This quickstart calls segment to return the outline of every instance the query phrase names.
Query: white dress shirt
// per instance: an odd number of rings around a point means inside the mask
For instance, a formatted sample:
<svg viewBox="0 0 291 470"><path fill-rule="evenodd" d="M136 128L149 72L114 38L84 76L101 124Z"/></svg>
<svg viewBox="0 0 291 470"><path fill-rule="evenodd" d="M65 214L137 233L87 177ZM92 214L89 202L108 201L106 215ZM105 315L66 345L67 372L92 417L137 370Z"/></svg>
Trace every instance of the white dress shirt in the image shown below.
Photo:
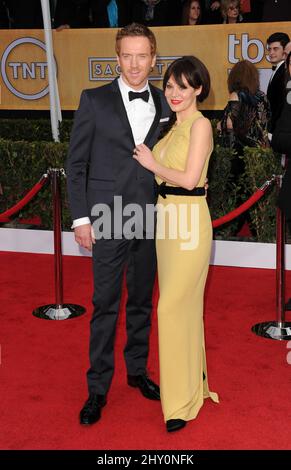
<svg viewBox="0 0 291 470"><path fill-rule="evenodd" d="M118 83L128 118L132 131L135 143L136 146L144 142L146 136L151 126L154 119L155 113L155 107L153 99L151 95L149 86L148 81L143 88L139 90L135 90L129 87L124 81L121 76L118 80ZM150 91L149 92L149 98L148 102L146 102L140 98L129 101L129 91L138 92L142 92L146 90Z"/></svg>
<svg viewBox="0 0 291 470"><path fill-rule="evenodd" d="M135 90L128 86L120 76L118 80L118 83L132 132L134 138L135 146L143 143L155 117L155 105L150 90L148 82L146 84L141 90ZM142 92L146 90L149 90L149 100L146 102L139 98L129 101L129 91ZM82 225L91 223L89 217L84 217L73 220L72 229Z"/></svg>

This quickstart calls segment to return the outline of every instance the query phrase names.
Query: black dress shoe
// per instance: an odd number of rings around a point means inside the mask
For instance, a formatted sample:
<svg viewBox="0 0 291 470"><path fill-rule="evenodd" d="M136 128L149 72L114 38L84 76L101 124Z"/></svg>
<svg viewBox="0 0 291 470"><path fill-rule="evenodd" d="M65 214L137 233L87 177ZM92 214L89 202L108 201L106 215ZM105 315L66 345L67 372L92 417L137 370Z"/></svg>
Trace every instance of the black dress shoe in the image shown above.
<svg viewBox="0 0 291 470"><path fill-rule="evenodd" d="M105 406L106 404L106 397L103 395L94 394L90 394L88 400L85 402L84 406L80 412L80 424L85 425L91 425L98 421L101 417L101 408Z"/></svg>
<svg viewBox="0 0 291 470"><path fill-rule="evenodd" d="M142 374L144 375L139 375L135 376L129 375L127 377L127 382L129 386L139 388L143 396L149 399L154 400L160 400L160 391L159 386L154 383L146 374Z"/></svg>
<svg viewBox="0 0 291 470"><path fill-rule="evenodd" d="M173 432L181 429L185 427L186 425L186 421L181 419L171 419L167 421L166 422L166 428L168 432Z"/></svg>

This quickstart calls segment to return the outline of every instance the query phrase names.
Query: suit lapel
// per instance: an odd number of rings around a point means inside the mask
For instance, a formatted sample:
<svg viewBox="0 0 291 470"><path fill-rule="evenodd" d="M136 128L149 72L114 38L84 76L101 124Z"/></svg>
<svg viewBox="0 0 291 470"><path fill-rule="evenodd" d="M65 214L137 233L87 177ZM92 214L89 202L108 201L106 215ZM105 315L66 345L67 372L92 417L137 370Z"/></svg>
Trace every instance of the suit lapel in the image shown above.
<svg viewBox="0 0 291 470"><path fill-rule="evenodd" d="M156 113L154 119L146 137L145 136L144 144L150 146L149 144L152 137L158 126L161 117L162 111L161 101L160 98L159 94L155 88L150 83L149 85L153 99L155 105Z"/></svg>
<svg viewBox="0 0 291 470"><path fill-rule="evenodd" d="M117 80L116 78L111 84L112 90L114 94L114 105L115 111L119 118L123 127L128 130L128 133L132 141L133 147L135 146L134 139L132 131L122 97ZM161 116L162 111L161 100L158 91L150 83L149 85L155 106L156 111L154 119L146 137L145 138L144 143L148 146L158 126Z"/></svg>
<svg viewBox="0 0 291 470"><path fill-rule="evenodd" d="M277 81L280 81L282 77L282 73L283 75L285 70L285 65L286 64L282 63L273 76L272 80L269 82L267 90L267 95L271 93L270 92L272 93L272 89L275 89L276 87Z"/></svg>
<svg viewBox="0 0 291 470"><path fill-rule="evenodd" d="M115 94L114 99L114 105L115 111L120 120L123 127L128 130L129 137L132 139L133 149L135 145L134 143L134 139L131 127L128 118L126 110L123 101L122 97L117 80L116 78L112 83L111 85L114 93Z"/></svg>

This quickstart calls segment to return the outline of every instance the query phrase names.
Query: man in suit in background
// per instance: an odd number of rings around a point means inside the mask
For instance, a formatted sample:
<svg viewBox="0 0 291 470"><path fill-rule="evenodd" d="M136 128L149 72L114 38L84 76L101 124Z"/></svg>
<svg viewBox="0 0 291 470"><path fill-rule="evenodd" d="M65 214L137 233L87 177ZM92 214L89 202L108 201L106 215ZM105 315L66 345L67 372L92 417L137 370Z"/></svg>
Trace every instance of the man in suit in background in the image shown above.
<svg viewBox="0 0 291 470"><path fill-rule="evenodd" d="M286 92L285 101L281 115L278 120L273 135L272 142L272 146L275 151L280 153L285 156L284 166L285 170L278 198L278 205L283 212L285 216L289 231L291 234L291 42L289 42L285 48L286 58ZM285 309L291 311L291 297L286 304Z"/></svg>
<svg viewBox="0 0 291 470"><path fill-rule="evenodd" d="M269 57L273 72L271 76L267 90L267 96L269 100L272 114L269 129L270 139L275 127L276 122L280 116L285 99L285 55L284 48L290 40L288 34L281 32L275 32L267 40L267 46Z"/></svg>
<svg viewBox="0 0 291 470"><path fill-rule="evenodd" d="M152 292L156 270L156 260L154 235L147 237L144 231L133 237L129 227L125 229L128 219L123 210L130 204L138 204L144 216L147 204L154 204L156 200L154 175L143 167L132 157L135 146L143 142L151 148L156 143L161 127L169 119L170 111L162 91L148 83L148 78L156 59L156 42L154 34L144 25L132 24L118 31L116 38L117 59L121 70L121 76L105 86L83 91L72 131L67 163L67 178L69 199L76 241L81 246L93 251L94 293L93 300L94 310L91 322L90 347L90 367L87 373L89 397L80 413L80 423L88 426L101 418L101 408L105 405L114 370L114 348L115 330L121 294L123 274L126 266L128 296L126 312L127 343L124 350L128 385L138 388L147 399L159 400L159 387L147 377L146 366L148 357L152 302ZM91 229L96 221L96 204L107 204L111 211L106 223L121 216L115 207L115 196L122 197L121 217L123 227L115 226L105 238Z"/></svg>
<svg viewBox="0 0 291 470"><path fill-rule="evenodd" d="M288 225L291 233L291 57L289 52L288 59L288 69L286 70L286 74L289 79L286 84L288 88L285 88L285 101L280 118L278 119L277 124L274 130L272 141L272 146L275 151L286 155L287 162L286 167L286 171L282 182L282 186L280 190L278 201L279 206L285 214ZM289 100L287 98L289 93Z"/></svg>

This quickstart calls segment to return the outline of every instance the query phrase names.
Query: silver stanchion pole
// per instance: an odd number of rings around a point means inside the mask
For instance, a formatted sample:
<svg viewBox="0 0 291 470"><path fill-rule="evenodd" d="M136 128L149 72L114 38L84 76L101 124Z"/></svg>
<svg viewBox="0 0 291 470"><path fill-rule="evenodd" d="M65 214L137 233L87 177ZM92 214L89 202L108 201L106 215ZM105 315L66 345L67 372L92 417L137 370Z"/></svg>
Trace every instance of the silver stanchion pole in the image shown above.
<svg viewBox="0 0 291 470"><path fill-rule="evenodd" d="M277 207L276 224L276 299L277 321L271 321L257 324L252 327L252 331L259 336L271 339L282 340L291 340L291 323L285 322L285 216L279 207ZM277 177L278 189L281 185L281 177Z"/></svg>
<svg viewBox="0 0 291 470"><path fill-rule="evenodd" d="M53 214L54 236L54 264L55 286L55 304L51 304L38 307L33 311L33 315L39 318L55 320L63 320L79 316L85 313L86 309L82 306L74 304L63 304L63 286L62 263L61 219L61 203L60 180L60 175L64 174L64 170L56 169L49 169L47 174L51 177L51 181L53 204Z"/></svg>

